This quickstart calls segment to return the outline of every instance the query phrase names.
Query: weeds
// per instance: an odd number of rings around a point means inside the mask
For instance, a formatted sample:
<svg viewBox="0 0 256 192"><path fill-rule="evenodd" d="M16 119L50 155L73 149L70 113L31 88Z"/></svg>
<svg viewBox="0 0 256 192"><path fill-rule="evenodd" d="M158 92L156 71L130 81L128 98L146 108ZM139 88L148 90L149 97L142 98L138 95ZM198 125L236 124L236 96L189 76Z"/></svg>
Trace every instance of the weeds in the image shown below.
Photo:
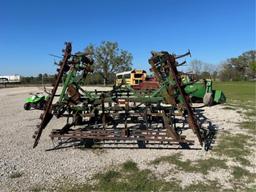
<svg viewBox="0 0 256 192"><path fill-rule="evenodd" d="M136 163L130 160L128 161L126 161L122 166L123 170L126 171L138 171L138 168Z"/></svg>
<svg viewBox="0 0 256 192"><path fill-rule="evenodd" d="M39 192L46 191L46 189L40 185L36 185L32 187L29 189L29 191L34 192Z"/></svg>
<svg viewBox="0 0 256 192"><path fill-rule="evenodd" d="M221 187L219 183L216 181L209 181L207 182L202 182L190 185L183 190L186 191L196 191L200 192L207 191L212 192L221 191Z"/></svg>
<svg viewBox="0 0 256 192"><path fill-rule="evenodd" d="M214 168L227 168L227 167L224 160L221 160L213 158L208 159L204 160L199 160L194 163L193 164L190 160L182 161L180 158L181 154L177 154L170 156L166 156L158 158L152 161L151 164L158 164L161 162L166 162L172 164L173 164L180 170L182 170L188 172L200 172L204 174L207 174L208 171Z"/></svg>
<svg viewBox="0 0 256 192"><path fill-rule="evenodd" d="M69 192L88 191L171 191L181 191L182 189L177 181L167 182L163 180L156 178L154 174L150 170L146 169L142 170L139 170L136 163L132 161L127 161L117 168L113 168L103 173L98 174L93 178L97 181L94 185L90 185L86 183L78 184L71 186L72 185L67 186L65 185L56 189L59 191Z"/></svg>
<svg viewBox="0 0 256 192"><path fill-rule="evenodd" d="M256 121L254 120L248 120L250 121L245 121L241 123L241 127L242 129L246 129L248 132L249 133L255 135L256 135Z"/></svg>
<svg viewBox="0 0 256 192"><path fill-rule="evenodd" d="M250 155L251 152L247 146L247 142L251 139L251 136L242 134L230 135L232 134L224 134L220 139L219 144L215 147L214 152L219 155L222 155L227 156L239 162L243 165L249 165L250 163L246 158L246 156Z"/></svg>

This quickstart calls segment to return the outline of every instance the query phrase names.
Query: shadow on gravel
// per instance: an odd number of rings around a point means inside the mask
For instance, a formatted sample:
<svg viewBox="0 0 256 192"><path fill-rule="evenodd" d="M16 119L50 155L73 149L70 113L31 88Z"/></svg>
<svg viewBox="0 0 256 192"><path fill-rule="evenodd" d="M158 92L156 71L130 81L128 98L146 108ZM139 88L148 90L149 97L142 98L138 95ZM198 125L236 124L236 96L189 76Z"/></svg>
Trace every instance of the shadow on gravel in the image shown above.
<svg viewBox="0 0 256 192"><path fill-rule="evenodd" d="M204 143L204 147L205 151L212 150L212 144L216 143L215 142L217 131L218 131L217 126L210 121L209 120L204 114L204 110L201 108L195 108L195 113L199 122L199 124L202 129L201 129L203 133L202 133L204 137L205 141Z"/></svg>

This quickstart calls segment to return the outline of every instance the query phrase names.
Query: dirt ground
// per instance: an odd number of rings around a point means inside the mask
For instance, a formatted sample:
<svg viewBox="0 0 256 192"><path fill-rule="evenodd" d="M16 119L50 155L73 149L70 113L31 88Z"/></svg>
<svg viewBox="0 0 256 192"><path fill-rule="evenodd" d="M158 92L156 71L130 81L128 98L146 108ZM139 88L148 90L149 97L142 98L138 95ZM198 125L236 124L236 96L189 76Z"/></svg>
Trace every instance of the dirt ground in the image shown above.
<svg viewBox="0 0 256 192"><path fill-rule="evenodd" d="M150 164L154 159L164 156L169 156L180 153L183 161L190 160L190 161L205 160L210 158L223 159L211 150L205 151L196 143L192 150L172 149L84 149L70 148L48 151L46 151L54 146L48 135L53 128L59 128L65 124L65 120L54 118L49 124L43 133L38 147L34 149L32 147L34 141L32 137L35 127L39 122L39 116L41 112L37 110L25 111L23 108L25 98L28 97L30 92L39 92L41 88L33 87L21 87L15 88L0 89L0 191L27 191L31 190L36 186L49 186L57 185L58 181L62 181L67 179L75 182L90 179L97 173L107 170L111 167L116 166L128 160L131 160L137 163L140 169L150 169L158 176L164 178L167 182L175 179L180 181L183 188L195 183L207 181L217 181L225 189L235 189L233 183L229 181L232 180L231 169L218 168L209 170L206 175L200 172L186 172L178 170L174 171L176 167L166 163L161 163L157 165ZM244 120L242 113L237 110L225 109L223 105L218 105L211 107L207 107L201 108L198 112L204 120L204 125L214 127L217 131L217 139L212 145L213 149L218 143L218 138L226 132L232 132L233 134L244 133L239 127L239 123ZM248 157L252 165L246 167L250 172L256 173L255 167L256 163L255 154ZM233 166L238 164L231 159L225 159L227 166ZM188 132L188 134L193 140L193 134ZM95 87L86 89L95 89Z"/></svg>

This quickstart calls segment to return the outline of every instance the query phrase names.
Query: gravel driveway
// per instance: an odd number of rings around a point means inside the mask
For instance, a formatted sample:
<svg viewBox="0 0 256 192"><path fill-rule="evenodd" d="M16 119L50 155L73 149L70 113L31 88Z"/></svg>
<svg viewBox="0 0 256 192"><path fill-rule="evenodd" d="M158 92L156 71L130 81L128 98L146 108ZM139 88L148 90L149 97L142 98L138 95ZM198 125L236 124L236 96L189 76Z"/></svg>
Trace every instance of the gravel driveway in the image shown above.
<svg viewBox="0 0 256 192"><path fill-rule="evenodd" d="M58 128L65 124L65 120L59 119L53 119L43 133L39 145L34 150L32 147L34 141L32 137L35 125L39 122L39 116L41 112L36 110L26 111L23 110L24 99L29 96L29 92L37 92L41 89L34 87L25 88L21 87L17 88L0 89L0 181L0 191L29 191L35 186L49 186L56 183L60 180L70 179L78 182L84 180L84 178L89 179L95 174L105 170L114 165L117 165L131 159L136 162L140 168L147 168L147 163L161 156L171 155L178 152L182 153L184 159L196 160L197 159L204 159L212 156L212 152L206 152L203 150L169 150L164 149L160 150L154 149L88 149L82 150L75 148L71 148L49 151L44 151L52 147L52 142L48 136L52 128ZM226 129L236 129L237 123L244 119L234 110L223 110L221 105L208 108L204 108L204 115L216 125L220 131ZM180 175L179 177L188 181L183 181L189 183L198 178L190 175ZM164 172L165 166L159 166L157 172L159 173ZM219 175L225 175L221 171Z"/></svg>

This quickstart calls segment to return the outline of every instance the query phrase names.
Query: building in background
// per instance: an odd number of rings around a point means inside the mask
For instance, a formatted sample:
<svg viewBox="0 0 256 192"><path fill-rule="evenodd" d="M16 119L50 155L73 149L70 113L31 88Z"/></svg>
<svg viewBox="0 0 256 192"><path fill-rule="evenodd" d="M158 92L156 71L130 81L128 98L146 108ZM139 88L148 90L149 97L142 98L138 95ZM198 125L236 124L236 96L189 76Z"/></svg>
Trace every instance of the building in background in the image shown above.
<svg viewBox="0 0 256 192"><path fill-rule="evenodd" d="M21 76L19 75L11 75L1 76L0 74L0 84L15 83L20 83L21 81Z"/></svg>

